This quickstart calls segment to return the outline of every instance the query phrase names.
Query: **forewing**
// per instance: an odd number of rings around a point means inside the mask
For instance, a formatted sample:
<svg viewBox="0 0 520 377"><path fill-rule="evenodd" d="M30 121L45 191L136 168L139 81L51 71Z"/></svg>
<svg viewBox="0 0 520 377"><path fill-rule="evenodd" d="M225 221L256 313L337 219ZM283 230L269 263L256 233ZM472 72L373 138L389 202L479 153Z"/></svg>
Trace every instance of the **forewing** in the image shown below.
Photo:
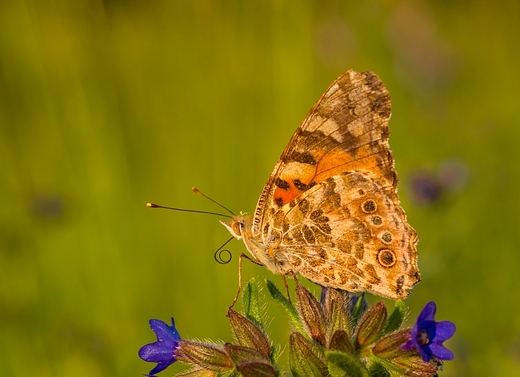
<svg viewBox="0 0 520 377"><path fill-rule="evenodd" d="M390 95L378 76L371 72L360 73L350 70L338 78L326 91L305 118L291 139L276 165L258 201L253 221L253 234L258 234L262 226L275 211L290 202L315 185L343 172L359 169L373 173L385 186L396 187L397 178L393 169L393 158L388 146L388 121L390 117Z"/></svg>

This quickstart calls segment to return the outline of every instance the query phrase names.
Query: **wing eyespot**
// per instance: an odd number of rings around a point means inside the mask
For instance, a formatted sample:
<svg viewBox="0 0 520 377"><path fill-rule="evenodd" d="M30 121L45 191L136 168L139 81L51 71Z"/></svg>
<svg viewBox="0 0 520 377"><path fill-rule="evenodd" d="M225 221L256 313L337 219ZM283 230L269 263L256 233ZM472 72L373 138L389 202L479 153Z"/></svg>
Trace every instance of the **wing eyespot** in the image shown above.
<svg viewBox="0 0 520 377"><path fill-rule="evenodd" d="M369 213L367 214L373 213L377 211L377 205L375 201L371 199L368 200L366 200L361 206L361 210L365 213Z"/></svg>
<svg viewBox="0 0 520 377"><path fill-rule="evenodd" d="M389 232L385 232L381 237L382 241L387 244L393 243L392 242L393 238L391 233Z"/></svg>
<svg viewBox="0 0 520 377"><path fill-rule="evenodd" d="M392 250L388 249L381 249L378 254L377 257L379 262L383 267L388 268L389 268L395 265L397 259L395 254Z"/></svg>

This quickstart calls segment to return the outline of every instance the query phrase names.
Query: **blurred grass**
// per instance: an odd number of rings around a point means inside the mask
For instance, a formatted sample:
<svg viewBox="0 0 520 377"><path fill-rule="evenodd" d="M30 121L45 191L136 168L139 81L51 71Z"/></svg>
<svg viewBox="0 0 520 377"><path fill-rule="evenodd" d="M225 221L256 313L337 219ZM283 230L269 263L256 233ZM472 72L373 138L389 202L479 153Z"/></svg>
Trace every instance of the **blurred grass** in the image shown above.
<svg viewBox="0 0 520 377"><path fill-rule="evenodd" d="M520 5L515 1L491 2L377 1L354 2L222 1L70 1L48 2L7 0L0 4L0 315L0 376L137 376L151 368L137 358L138 347L154 339L146 320L175 316L181 336L231 340L224 314L236 289L236 259L227 266L216 265L211 254L228 236L214 217L146 210L145 202L212 210L214 205L189 192L193 185L235 210L252 211L267 176L299 122L332 80L348 69L376 71L387 85L394 101L391 142L401 180L400 189L403 205L420 237L419 252L423 282L415 288L407 302L414 316L429 299L437 301L439 319L450 319L458 325L457 335L449 344L457 358L446 365L442 376L502 376L520 373L519 273L520 259L518 186L520 182L518 44ZM415 171L433 172L449 158L463 162L471 174L467 185L460 192L448 193L428 206L415 204L408 186ZM287 332L280 312L272 311L272 330L282 338ZM279 283L279 279L257 267L245 265L244 276L263 275ZM236 254L244 248L238 241L230 247Z"/></svg>

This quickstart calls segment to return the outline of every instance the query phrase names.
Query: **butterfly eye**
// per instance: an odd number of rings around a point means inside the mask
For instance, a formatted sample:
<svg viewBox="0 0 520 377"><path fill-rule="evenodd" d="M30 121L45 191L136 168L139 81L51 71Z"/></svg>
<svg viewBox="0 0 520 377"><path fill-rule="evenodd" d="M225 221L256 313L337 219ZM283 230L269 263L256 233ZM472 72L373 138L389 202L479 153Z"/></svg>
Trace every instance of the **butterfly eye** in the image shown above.
<svg viewBox="0 0 520 377"><path fill-rule="evenodd" d="M235 234L240 235L242 234L242 230L244 225L242 222L235 222L232 227Z"/></svg>

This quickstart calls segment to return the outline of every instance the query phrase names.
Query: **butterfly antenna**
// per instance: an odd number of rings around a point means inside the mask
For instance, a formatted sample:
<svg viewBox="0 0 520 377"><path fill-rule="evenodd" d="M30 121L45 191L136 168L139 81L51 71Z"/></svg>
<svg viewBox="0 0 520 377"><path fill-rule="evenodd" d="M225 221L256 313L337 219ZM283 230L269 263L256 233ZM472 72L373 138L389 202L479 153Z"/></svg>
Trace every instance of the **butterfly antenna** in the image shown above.
<svg viewBox="0 0 520 377"><path fill-rule="evenodd" d="M194 187L192 187L192 191L195 193L200 195L214 203L220 207L224 209L230 213L231 215L235 216L235 213L228 208L211 198L201 192L201 191Z"/></svg>
<svg viewBox="0 0 520 377"><path fill-rule="evenodd" d="M146 206L150 208L159 208L185 212L198 213L206 214L224 217L231 218L232 216L225 214L218 213L214 212L204 211L199 210L187 209L172 207L163 206L152 203L146 203Z"/></svg>

